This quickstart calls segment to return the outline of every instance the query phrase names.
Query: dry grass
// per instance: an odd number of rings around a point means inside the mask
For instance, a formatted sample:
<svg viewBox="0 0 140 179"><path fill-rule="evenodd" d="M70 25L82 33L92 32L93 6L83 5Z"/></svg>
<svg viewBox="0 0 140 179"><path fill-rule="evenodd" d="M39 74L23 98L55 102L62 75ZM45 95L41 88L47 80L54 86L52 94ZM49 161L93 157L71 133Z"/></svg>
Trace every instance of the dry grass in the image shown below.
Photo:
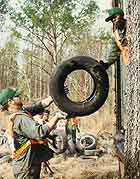
<svg viewBox="0 0 140 179"><path fill-rule="evenodd" d="M113 111L113 110L112 108L112 112L109 112L108 104L107 104L102 107L104 108L102 108L97 112L91 115L82 117L81 116L80 121L79 123L81 132L90 132L94 134L97 134L102 131L103 132L108 132L114 134L115 134L115 117Z"/></svg>
<svg viewBox="0 0 140 179"><path fill-rule="evenodd" d="M117 160L110 155L106 155L98 159L83 159L72 157L73 158L68 158L66 161L61 157L60 156L51 160L50 163L51 163L51 167L55 173L52 178L48 175L44 176L46 177L41 177L41 179L118 179L118 165ZM0 166L0 179L13 179L13 177L11 167L9 163L5 163Z"/></svg>
<svg viewBox="0 0 140 179"><path fill-rule="evenodd" d="M1 178L0 179L14 179L11 166L10 163L5 163L1 165L0 166L0 176Z"/></svg>
<svg viewBox="0 0 140 179"><path fill-rule="evenodd" d="M89 159L84 159L72 157L73 158L68 158L66 161L61 158L51 160L51 166L53 169L55 173L52 179L118 179L118 165L117 160L110 155L106 155L98 159L93 159L95 158ZM59 160L59 164L58 162Z"/></svg>

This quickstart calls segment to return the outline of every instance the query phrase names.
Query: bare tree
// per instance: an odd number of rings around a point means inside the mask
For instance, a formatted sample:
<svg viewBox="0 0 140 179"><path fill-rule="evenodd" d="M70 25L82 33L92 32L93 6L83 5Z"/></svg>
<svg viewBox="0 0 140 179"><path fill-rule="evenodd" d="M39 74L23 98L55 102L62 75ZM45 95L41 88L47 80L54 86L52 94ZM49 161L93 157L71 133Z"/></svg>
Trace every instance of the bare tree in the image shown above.
<svg viewBox="0 0 140 179"><path fill-rule="evenodd" d="M129 18L128 19L128 30L129 48L130 50L129 55L129 65L127 66L126 91L126 120L125 118L126 124L126 134L125 155L125 178L130 179L139 179L140 177L140 36L140 5L139 0L129 0L128 2L128 6L127 13Z"/></svg>
<svg viewBox="0 0 140 179"><path fill-rule="evenodd" d="M17 63L15 59L16 55L16 47L14 43L12 42L8 42L4 48L0 49L0 70L1 68L0 75L0 89L1 89L7 86L16 86L17 84L17 78L18 70Z"/></svg>

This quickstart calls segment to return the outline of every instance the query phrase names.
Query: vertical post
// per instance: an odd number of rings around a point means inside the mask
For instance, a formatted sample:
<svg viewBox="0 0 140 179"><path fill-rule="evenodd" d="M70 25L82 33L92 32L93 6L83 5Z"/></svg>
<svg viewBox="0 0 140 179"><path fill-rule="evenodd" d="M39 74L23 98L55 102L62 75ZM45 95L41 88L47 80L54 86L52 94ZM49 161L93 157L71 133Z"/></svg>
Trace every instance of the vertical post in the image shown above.
<svg viewBox="0 0 140 179"><path fill-rule="evenodd" d="M120 63L120 59L118 59L115 67L115 101L116 105L115 103L116 109L115 108L116 118L116 131L119 131L121 129L122 125L122 100L121 102L122 98L122 82L121 84L122 80L121 67L122 64ZM112 2L112 6L115 7L119 7L117 6L122 7L123 5L123 4L121 0L113 0Z"/></svg>
<svg viewBox="0 0 140 179"><path fill-rule="evenodd" d="M115 100L116 106L115 104L116 108L115 110L116 114L116 131L119 131L121 128L121 74L120 65L120 61L119 58L115 67Z"/></svg>

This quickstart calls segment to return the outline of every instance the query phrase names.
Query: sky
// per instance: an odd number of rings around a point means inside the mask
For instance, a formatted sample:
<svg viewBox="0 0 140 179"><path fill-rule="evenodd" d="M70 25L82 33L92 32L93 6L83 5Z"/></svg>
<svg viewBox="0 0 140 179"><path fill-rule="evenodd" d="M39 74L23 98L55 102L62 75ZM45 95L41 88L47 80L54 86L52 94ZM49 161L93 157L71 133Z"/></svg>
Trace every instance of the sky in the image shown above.
<svg viewBox="0 0 140 179"><path fill-rule="evenodd" d="M95 0L98 6L99 6L101 10L105 10L111 7L111 4L112 0Z"/></svg>
<svg viewBox="0 0 140 179"><path fill-rule="evenodd" d="M99 16L97 16L95 27L95 29L93 26L93 29L94 33L98 33L100 28L104 28L107 32L111 27L111 24L110 23L106 23L104 19L108 16L107 15L106 10L110 8L111 8L111 4L112 0L95 0L101 11L100 12ZM0 47L1 47L6 43L4 43L8 37L8 33L7 33L4 31L8 29L6 27L5 30L2 32L0 32ZM17 2L21 4L21 2L24 2L21 0L10 0L12 4L15 4L15 6Z"/></svg>
<svg viewBox="0 0 140 179"><path fill-rule="evenodd" d="M93 27L94 34L95 33L99 33L99 29L103 28L105 31L110 31L111 29L111 24L112 23L108 22L109 23L105 22L105 18L108 16L107 11L107 9L110 9L112 4L112 0L95 0L100 9L100 14L98 15L96 19L95 28Z"/></svg>

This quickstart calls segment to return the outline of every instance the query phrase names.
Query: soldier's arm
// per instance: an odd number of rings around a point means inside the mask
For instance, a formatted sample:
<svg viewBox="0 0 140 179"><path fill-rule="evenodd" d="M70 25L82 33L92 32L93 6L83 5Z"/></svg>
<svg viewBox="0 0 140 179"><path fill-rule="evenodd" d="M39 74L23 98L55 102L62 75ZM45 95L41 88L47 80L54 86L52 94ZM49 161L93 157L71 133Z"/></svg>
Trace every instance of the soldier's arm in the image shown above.
<svg viewBox="0 0 140 179"><path fill-rule="evenodd" d="M36 104L34 104L31 106L29 106L23 107L24 112L29 113L33 116L37 114L42 113L44 110L44 108L48 107L53 101L52 97L50 96L47 98L43 99L40 103Z"/></svg>
<svg viewBox="0 0 140 179"><path fill-rule="evenodd" d="M23 115L19 115L21 116L16 117L14 124L14 128L13 128L15 132L28 138L35 139L39 139L46 138L50 132L56 124L58 121L59 119L60 121L60 116L56 116L49 122L44 124L40 124L35 121L27 116ZM62 119L62 116L61 117Z"/></svg>
<svg viewBox="0 0 140 179"><path fill-rule="evenodd" d="M66 116L67 115L62 112L57 112L53 118L50 118L52 119L48 121L50 122L47 122L49 130L50 133L51 131L56 125L59 120L64 119L65 119Z"/></svg>
<svg viewBox="0 0 140 179"><path fill-rule="evenodd" d="M109 53L107 59L109 66L116 62L120 57L120 50L117 46L115 41L112 39L110 41Z"/></svg>

